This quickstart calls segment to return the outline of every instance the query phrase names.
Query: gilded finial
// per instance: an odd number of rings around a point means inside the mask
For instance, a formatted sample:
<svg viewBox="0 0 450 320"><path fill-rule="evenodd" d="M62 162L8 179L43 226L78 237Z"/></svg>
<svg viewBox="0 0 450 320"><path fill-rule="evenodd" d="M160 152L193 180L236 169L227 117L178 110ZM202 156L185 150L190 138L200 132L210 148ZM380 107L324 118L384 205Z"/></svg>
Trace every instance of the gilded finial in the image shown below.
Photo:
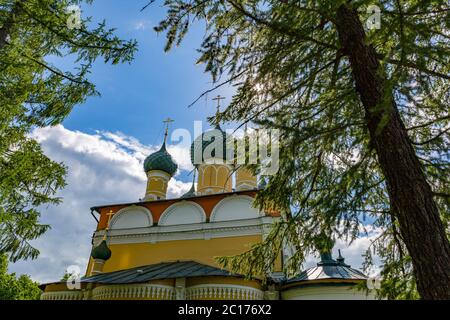
<svg viewBox="0 0 450 320"><path fill-rule="evenodd" d="M115 213L111 210L106 214L108 219L107 220L107 227L106 225L105 233L103 237L103 240L106 240L108 231L109 231L111 219L112 217Z"/></svg>
<svg viewBox="0 0 450 320"><path fill-rule="evenodd" d="M221 100L225 100L227 98L220 96L222 95L218 95L217 97L213 99L213 101L217 101L217 114L221 113L220 112L221 102Z"/></svg>
<svg viewBox="0 0 450 320"><path fill-rule="evenodd" d="M219 95L215 98L211 100L216 101L217 101L217 105L216 118L218 121L220 112L221 104L221 100L225 100L227 98L220 96L222 95ZM219 122L216 123L216 128L220 129Z"/></svg>
<svg viewBox="0 0 450 320"><path fill-rule="evenodd" d="M169 131L169 125L175 121L169 117L168 119L167 117L167 119L162 122L164 122L166 126L165 131L164 141L164 145L166 144Z"/></svg>

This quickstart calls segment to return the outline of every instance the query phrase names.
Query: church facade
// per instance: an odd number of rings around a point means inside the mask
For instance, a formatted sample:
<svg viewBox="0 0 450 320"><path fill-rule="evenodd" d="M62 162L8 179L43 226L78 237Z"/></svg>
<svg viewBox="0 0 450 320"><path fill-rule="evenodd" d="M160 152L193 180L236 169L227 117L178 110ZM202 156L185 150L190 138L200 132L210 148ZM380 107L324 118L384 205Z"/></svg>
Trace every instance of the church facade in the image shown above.
<svg viewBox="0 0 450 320"><path fill-rule="evenodd" d="M196 173L191 190L179 199L166 199L168 183L177 171L177 165L167 150L165 140L160 150L150 155L143 164L148 180L144 198L140 202L92 207L92 212L99 216L97 227L93 236L91 254L85 275L75 289L69 290L66 282L56 282L43 285L41 300L226 300L373 299L355 287L368 279L365 275L347 265L341 256L335 260L330 253L323 254L316 267L304 271L289 280L282 274L283 264L282 253L273 266L274 273L264 282L260 279L249 280L243 275L234 274L221 268L216 261L215 257L236 255L251 249L252 245L262 241L274 222L281 217L275 212L265 212L253 207L253 201L259 187L256 176L244 168L237 168L220 161L208 161L204 159L196 167ZM202 151L209 145L202 135L194 141L191 149L192 157L197 148ZM226 134L217 126L212 133L225 138Z"/></svg>

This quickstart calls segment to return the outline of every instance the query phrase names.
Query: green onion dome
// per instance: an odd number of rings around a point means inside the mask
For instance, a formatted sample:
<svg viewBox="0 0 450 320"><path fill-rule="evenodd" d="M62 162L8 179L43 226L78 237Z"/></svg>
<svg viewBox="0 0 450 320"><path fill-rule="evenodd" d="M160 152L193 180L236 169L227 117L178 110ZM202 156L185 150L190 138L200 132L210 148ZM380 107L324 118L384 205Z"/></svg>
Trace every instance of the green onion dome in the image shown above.
<svg viewBox="0 0 450 320"><path fill-rule="evenodd" d="M106 242L106 240L103 240L100 245L94 248L91 253L91 257L94 259L96 259L106 261L110 258L112 253L108 246Z"/></svg>
<svg viewBox="0 0 450 320"><path fill-rule="evenodd" d="M223 160L227 160L227 154L232 154L232 150L228 150L227 145L227 139L234 139L221 129L219 125L214 130L210 130L205 132L195 139L191 146L191 161L193 165L198 165L204 162L210 158L219 158ZM206 156L210 156L204 159L204 151L209 145L218 143L222 144L222 155L216 155L216 150L214 149L211 153ZM201 153L197 160L201 160L201 163L195 163L196 158L194 156L196 152ZM215 142L217 138L220 141ZM233 149L234 147L234 140L233 142Z"/></svg>
<svg viewBox="0 0 450 320"><path fill-rule="evenodd" d="M146 173L153 170L159 170L167 173L173 176L177 170L178 166L174 161L171 155L167 152L165 142L160 150L150 155L145 159L144 164L144 169Z"/></svg>

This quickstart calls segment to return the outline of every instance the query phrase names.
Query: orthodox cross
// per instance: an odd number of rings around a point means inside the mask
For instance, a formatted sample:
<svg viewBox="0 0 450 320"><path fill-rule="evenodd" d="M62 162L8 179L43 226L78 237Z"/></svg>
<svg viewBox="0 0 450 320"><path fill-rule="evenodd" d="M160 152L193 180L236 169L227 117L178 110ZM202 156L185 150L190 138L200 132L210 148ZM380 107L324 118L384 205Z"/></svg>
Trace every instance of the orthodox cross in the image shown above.
<svg viewBox="0 0 450 320"><path fill-rule="evenodd" d="M115 213L111 210L106 214L107 216L107 228L109 229L110 222L112 217Z"/></svg>
<svg viewBox="0 0 450 320"><path fill-rule="evenodd" d="M107 232L109 231L110 222L112 217L115 213L111 210L106 214L107 216L107 222L106 231L104 235L103 240L106 240L107 236Z"/></svg>
<svg viewBox="0 0 450 320"><path fill-rule="evenodd" d="M163 121L166 126L164 141L164 145L165 144L168 136L169 130L169 125L175 121L169 117L168 119L167 117L167 119Z"/></svg>
<svg viewBox="0 0 450 320"><path fill-rule="evenodd" d="M220 96L222 95L218 95L217 97L213 99L213 101L217 101L217 115L220 111L220 109L221 105L220 107L221 100L225 100L227 98Z"/></svg>

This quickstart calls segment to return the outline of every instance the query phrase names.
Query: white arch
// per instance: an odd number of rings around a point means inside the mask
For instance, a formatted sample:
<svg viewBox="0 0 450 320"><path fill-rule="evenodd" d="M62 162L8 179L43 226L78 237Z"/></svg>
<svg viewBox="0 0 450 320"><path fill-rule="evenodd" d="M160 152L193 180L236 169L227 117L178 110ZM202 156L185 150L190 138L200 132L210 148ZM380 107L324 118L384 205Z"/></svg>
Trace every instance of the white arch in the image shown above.
<svg viewBox="0 0 450 320"><path fill-rule="evenodd" d="M226 221L236 220L251 219L258 218L265 215L257 209L252 206L254 199L249 196L242 195L240 196L234 196L228 197L220 201L214 208L212 212L210 220L211 222Z"/></svg>
<svg viewBox="0 0 450 320"><path fill-rule="evenodd" d="M202 223L206 222L206 215L202 207L196 203L191 201L182 201L171 206L164 211L159 220L158 225L162 226L177 225L184 225L189 224Z"/></svg>
<svg viewBox="0 0 450 320"><path fill-rule="evenodd" d="M112 219L110 223L110 230L119 229L125 229L142 228L149 227L153 226L153 220L151 212L147 208L140 206L129 206L117 212Z"/></svg>

